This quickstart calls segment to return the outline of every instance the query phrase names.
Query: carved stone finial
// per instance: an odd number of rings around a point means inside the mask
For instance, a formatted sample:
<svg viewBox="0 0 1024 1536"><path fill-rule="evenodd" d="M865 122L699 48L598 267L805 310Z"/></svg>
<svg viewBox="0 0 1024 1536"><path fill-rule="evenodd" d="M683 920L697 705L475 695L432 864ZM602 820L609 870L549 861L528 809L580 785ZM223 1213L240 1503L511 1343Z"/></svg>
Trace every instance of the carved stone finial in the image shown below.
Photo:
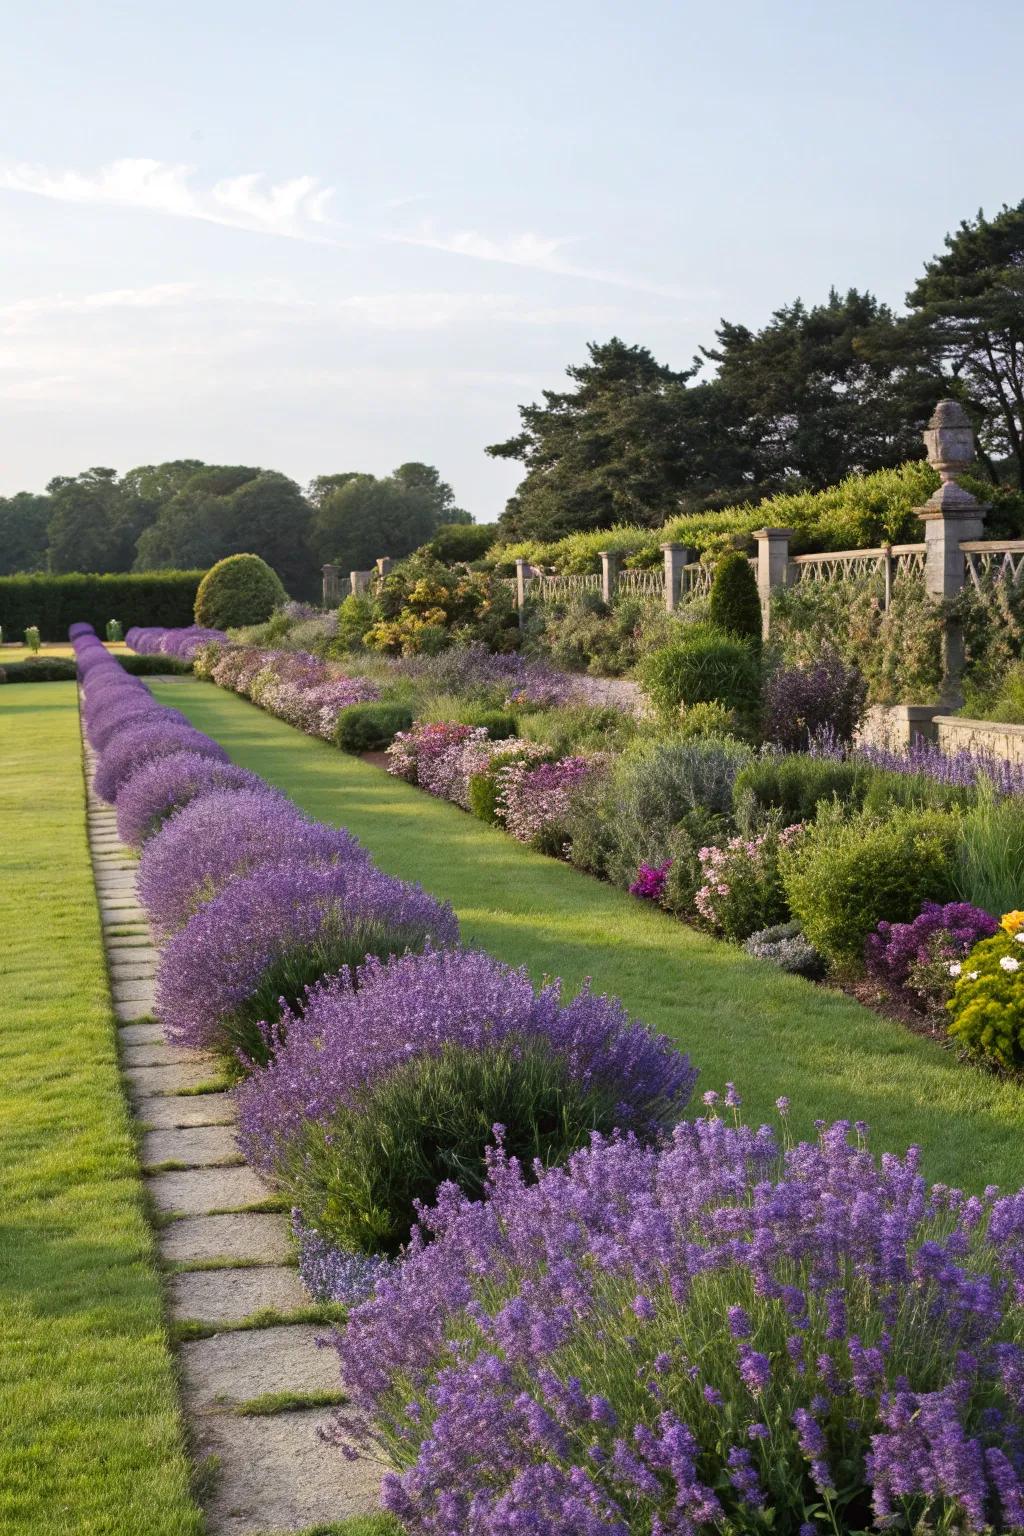
<svg viewBox="0 0 1024 1536"><path fill-rule="evenodd" d="M969 468L975 457L974 434L968 417L962 406L956 400L946 399L939 402L923 435L929 463L938 471L943 482L955 480L958 473Z"/></svg>

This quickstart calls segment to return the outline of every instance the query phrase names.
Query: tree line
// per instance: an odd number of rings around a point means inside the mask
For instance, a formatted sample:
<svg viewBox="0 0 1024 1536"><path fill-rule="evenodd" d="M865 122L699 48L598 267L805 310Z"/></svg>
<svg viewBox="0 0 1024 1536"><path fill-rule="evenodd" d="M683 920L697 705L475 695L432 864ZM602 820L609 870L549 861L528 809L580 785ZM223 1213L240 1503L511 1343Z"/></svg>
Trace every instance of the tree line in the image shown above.
<svg viewBox="0 0 1024 1536"><path fill-rule="evenodd" d="M960 397L976 425L982 469L994 483L1024 485L1024 202L961 224L906 295L906 311L898 314L867 291L830 292L826 302L808 307L799 299L778 309L760 331L722 320L713 346L702 347L691 367L678 371L659 363L648 349L619 340L590 344L588 361L567 369L573 388L544 391L542 402L520 407L520 432L486 449L488 455L522 462L526 473L500 519L505 537L550 539L625 522L656 527L676 513L757 500L779 492L823 489L850 474L888 468L923 454L920 432L940 396Z"/></svg>
<svg viewBox="0 0 1024 1536"><path fill-rule="evenodd" d="M225 555L245 551L258 554L275 568L291 595L310 597L318 593L320 565L336 561L344 571L367 568L384 552L400 558L431 539L441 525L471 523L470 514L456 506L452 489L433 466L416 462L404 463L386 477L353 471L316 477L305 494L295 482L281 473L245 466L209 465L195 459L135 467L122 475L102 466L51 480L44 494L21 493L0 500L0 575L43 570L113 572L206 568Z"/></svg>
<svg viewBox="0 0 1024 1536"><path fill-rule="evenodd" d="M657 527L675 514L754 501L779 492L823 489L850 474L888 468L922 455L921 430L939 397L960 397L976 424L982 468L994 483L1024 486L1024 207L1023 203L962 223L910 290L902 313L855 287L809 306L799 299L778 309L759 331L725 320L688 368L673 370L644 347L619 340L590 343L587 362L567 368L571 388L544 391L541 402L520 407L520 431L485 452L522 463L525 475L499 520L502 537L550 539L625 522ZM251 551L268 560L294 595L315 595L322 563L363 570L381 553L401 557L432 539L440 525L472 522L434 466L407 462L384 478L352 471L318 476L306 490L276 471L178 460L117 473L103 467L52 480L43 496L24 492L0 501L0 574L42 569L98 572L203 567L232 552Z"/></svg>

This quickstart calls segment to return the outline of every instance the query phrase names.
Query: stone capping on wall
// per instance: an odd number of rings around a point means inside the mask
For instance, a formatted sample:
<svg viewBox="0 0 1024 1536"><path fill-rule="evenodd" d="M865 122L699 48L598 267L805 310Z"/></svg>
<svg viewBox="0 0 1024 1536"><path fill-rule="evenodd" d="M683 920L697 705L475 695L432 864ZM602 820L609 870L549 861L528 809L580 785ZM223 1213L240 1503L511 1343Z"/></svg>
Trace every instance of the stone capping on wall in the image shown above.
<svg viewBox="0 0 1024 1536"><path fill-rule="evenodd" d="M948 753L967 750L1016 763L1024 763L1024 725L973 719L958 715L937 714L935 718L939 748Z"/></svg>

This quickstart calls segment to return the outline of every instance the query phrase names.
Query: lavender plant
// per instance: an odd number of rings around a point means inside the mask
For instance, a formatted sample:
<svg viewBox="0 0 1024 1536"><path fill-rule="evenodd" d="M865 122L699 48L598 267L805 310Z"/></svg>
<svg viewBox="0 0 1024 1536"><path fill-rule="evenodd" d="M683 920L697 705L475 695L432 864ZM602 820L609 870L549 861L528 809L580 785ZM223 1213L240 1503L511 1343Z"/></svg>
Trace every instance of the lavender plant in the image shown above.
<svg viewBox="0 0 1024 1536"><path fill-rule="evenodd" d="M209 791L177 812L144 847L137 879L138 894L158 935L167 936L181 928L195 912L212 899L233 879L275 864L326 866L369 862L369 856L350 832L306 819L286 796L259 782L255 788Z"/></svg>
<svg viewBox="0 0 1024 1536"><path fill-rule="evenodd" d="M1024 1195L972 1197L922 1180L917 1151L876 1159L846 1121L822 1128L818 1142L778 1148L773 1131L726 1124L711 1118L679 1125L663 1149L601 1138L531 1184L514 1162L493 1155L486 1201L472 1203L450 1186L442 1191L407 1262L384 1276L335 1339L354 1411L340 1414L334 1435L347 1444L370 1416L375 1436L399 1470L384 1479L383 1501L413 1536L500 1536L503 1532L629 1536L714 1530L733 1536L788 1532L840 1536L895 1529L974 1536L1024 1526L1024 1363L1019 1310L1024 1294Z"/></svg>
<svg viewBox="0 0 1024 1536"><path fill-rule="evenodd" d="M143 763L184 750L226 762L228 757L224 749L202 733L171 718L165 720L162 713L155 713L144 722L126 728L113 738L102 753L94 780L95 793L109 802L114 803L122 786Z"/></svg>
<svg viewBox="0 0 1024 1536"><path fill-rule="evenodd" d="M361 963L366 955L388 956L432 943L449 946L457 941L458 925L449 905L437 901L419 887L386 875L359 858L317 868L307 863L279 863L235 879L194 914L163 950L158 968L156 1010L170 1038L183 1046L220 1049L262 1063L268 1059L272 1034L262 1025L276 1023L283 1008L295 1007L315 981Z"/></svg>
<svg viewBox="0 0 1024 1536"><path fill-rule="evenodd" d="M258 776L232 763L225 763L191 751L182 751L144 763L122 786L117 802L118 834L122 841L138 847L157 832L168 818L199 797L214 791L245 790L273 794Z"/></svg>

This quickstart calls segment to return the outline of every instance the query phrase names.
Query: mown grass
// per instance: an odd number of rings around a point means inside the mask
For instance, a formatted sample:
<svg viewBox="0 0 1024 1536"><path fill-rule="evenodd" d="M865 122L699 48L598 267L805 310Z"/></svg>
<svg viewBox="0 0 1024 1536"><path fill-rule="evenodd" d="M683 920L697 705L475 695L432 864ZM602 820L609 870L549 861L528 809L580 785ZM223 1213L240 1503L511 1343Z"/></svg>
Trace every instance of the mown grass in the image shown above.
<svg viewBox="0 0 1024 1536"><path fill-rule="evenodd" d="M863 1119L870 1124L875 1148L898 1151L919 1143L929 1176L976 1190L991 1181L1007 1188L1024 1185L1024 1084L1003 1081L958 1061L952 1053L865 1009L844 995L788 976L556 861L527 850L500 831L264 714L242 698L193 679L151 685L158 698L185 711L197 726L222 742L235 760L287 792L304 811L320 819L349 826L386 870L417 881L455 906L465 940L529 970L536 980L557 974L574 990L589 976L597 990L619 996L630 1011L669 1033L701 1068L703 1090L736 1082L749 1119L771 1118L779 1095L792 1099L791 1123L797 1134L811 1133L815 1118Z"/></svg>
<svg viewBox="0 0 1024 1536"><path fill-rule="evenodd" d="M0 689L0 1126L0 1528L6 1536L198 1536L204 1525L189 1488L189 1470L150 1231L145 1220L137 1156L117 1070L115 1036L85 833L84 794L75 686L48 682Z"/></svg>

